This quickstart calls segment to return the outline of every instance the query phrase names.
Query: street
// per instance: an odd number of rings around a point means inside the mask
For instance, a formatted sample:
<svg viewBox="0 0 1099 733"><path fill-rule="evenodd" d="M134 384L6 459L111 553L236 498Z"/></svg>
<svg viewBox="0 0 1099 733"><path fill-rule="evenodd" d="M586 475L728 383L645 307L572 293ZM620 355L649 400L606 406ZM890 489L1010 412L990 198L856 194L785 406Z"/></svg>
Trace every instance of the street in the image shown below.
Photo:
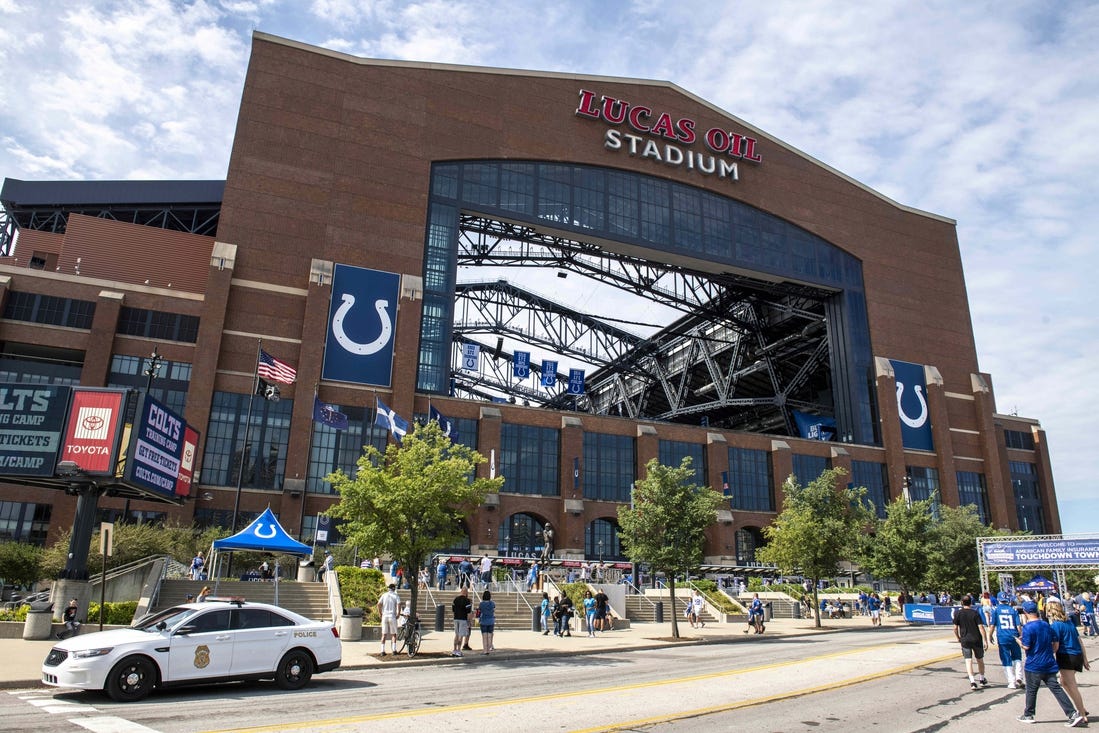
<svg viewBox="0 0 1099 733"><path fill-rule="evenodd" d="M102 694L62 692L47 689L11 690L0 696L0 713L7 729L26 733L89 730L100 733L216 731L406 731L434 727L451 731L533 730L590 731L630 730L679 731L742 729L756 731L851 731L882 725L890 732L944 730L964 725L1006 724L1022 711L1022 693L1006 690L993 649L987 676L993 687L971 693L951 634L945 628L889 627L810 637L765 638L748 643L717 643L639 651L514 659L474 656L424 665L345 670L316 677L304 691L286 693L265 682L158 692L139 704L115 704ZM1038 703L1038 721L1060 726L1064 721L1048 693L1043 690ZM1095 694L1086 675L1081 678L1085 699Z"/></svg>

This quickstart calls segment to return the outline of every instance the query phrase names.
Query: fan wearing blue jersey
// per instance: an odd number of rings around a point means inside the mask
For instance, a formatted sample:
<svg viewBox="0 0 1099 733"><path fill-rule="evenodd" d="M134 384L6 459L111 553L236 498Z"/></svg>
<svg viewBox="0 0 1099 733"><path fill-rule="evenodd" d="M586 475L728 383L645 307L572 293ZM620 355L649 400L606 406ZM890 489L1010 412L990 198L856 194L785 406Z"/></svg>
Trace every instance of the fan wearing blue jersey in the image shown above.
<svg viewBox="0 0 1099 733"><path fill-rule="evenodd" d="M1021 624L1018 612L1011 604L1012 598L1007 592L1001 592L998 596L998 603L992 612L992 619L995 632L995 642L998 646L1000 659L1009 689L1021 689L1025 688L1022 652L1018 641Z"/></svg>

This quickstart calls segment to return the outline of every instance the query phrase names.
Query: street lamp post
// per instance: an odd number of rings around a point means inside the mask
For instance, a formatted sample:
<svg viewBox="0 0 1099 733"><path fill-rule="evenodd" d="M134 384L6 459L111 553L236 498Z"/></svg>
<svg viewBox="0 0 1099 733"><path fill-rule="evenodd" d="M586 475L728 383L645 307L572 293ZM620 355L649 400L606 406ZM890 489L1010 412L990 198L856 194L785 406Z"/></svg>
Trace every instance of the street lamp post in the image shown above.
<svg viewBox="0 0 1099 733"><path fill-rule="evenodd" d="M158 346L154 345L154 349L150 355L148 363L142 373L147 379L145 392L146 396L150 395L153 382L159 375L159 370L166 360L158 353ZM124 506L122 521L125 522L129 520L130 510L130 499L128 496L125 501Z"/></svg>

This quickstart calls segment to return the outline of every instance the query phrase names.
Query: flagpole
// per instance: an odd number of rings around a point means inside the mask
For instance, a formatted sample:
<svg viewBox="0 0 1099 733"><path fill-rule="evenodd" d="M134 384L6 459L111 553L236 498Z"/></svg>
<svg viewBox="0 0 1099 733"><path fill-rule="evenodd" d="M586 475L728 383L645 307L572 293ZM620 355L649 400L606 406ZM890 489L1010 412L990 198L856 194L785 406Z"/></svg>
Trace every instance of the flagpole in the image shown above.
<svg viewBox="0 0 1099 733"><path fill-rule="evenodd" d="M245 460L245 451L248 445L248 439L250 432L250 424L255 395L258 387L258 369L260 354L262 347L262 340L257 340L257 350L254 365L254 370L246 419L244 427L244 441L241 449L236 488L236 493L231 526L231 535L236 533L242 491ZM229 571L231 576L232 556L230 555Z"/></svg>

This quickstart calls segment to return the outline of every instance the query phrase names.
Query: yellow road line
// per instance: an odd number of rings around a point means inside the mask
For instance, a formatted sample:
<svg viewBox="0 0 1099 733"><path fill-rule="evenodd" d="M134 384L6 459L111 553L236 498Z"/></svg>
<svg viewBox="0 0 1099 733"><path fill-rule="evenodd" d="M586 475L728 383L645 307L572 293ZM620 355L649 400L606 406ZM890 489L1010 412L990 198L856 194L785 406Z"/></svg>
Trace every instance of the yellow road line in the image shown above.
<svg viewBox="0 0 1099 733"><path fill-rule="evenodd" d="M307 727L314 729L325 726L335 726L408 717L413 717L510 706L634 690L736 676L852 655L895 646L890 643L814 656L791 661L770 663L751 667L652 681L499 700L346 717L276 724L208 732L213 733L260 733L271 731L292 730ZM657 721L697 716L711 712L719 712L790 697L795 697L863 681L885 675L917 668L929 664L937 663L957 656L953 653L943 657L928 660L879 673L821 686L783 693L773 696L719 706L653 719ZM619 729L627 723L617 723L612 726L586 729L586 731L611 731Z"/></svg>

